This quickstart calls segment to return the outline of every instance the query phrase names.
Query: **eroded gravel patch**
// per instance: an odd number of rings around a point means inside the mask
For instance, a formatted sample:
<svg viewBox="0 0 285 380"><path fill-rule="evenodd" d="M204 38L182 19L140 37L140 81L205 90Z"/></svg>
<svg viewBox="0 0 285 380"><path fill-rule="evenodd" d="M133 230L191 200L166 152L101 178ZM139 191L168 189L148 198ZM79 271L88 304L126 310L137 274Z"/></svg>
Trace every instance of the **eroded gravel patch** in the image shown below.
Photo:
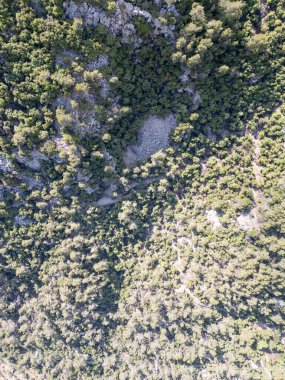
<svg viewBox="0 0 285 380"><path fill-rule="evenodd" d="M176 128L176 120L174 114L170 114L164 118L160 118L156 116L150 116L145 122L143 127L139 130L138 135L138 143L129 147L124 157L124 161L127 166L133 166L135 163L144 161L146 159L156 152L163 149L167 148L169 145L169 135L172 129Z"/></svg>

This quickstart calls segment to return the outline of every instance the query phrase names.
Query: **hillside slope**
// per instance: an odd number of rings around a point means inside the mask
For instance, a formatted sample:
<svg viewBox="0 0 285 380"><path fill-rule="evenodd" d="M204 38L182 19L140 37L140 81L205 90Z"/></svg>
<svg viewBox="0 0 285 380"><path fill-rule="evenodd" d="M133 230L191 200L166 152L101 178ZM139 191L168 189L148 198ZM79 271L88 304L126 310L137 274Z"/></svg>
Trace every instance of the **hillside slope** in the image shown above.
<svg viewBox="0 0 285 380"><path fill-rule="evenodd" d="M163 1L83 0L0 0L0 342L0 379L121 380L220 380L283 380L285 371L284 297L285 217L285 8L283 0L182 0Z"/></svg>

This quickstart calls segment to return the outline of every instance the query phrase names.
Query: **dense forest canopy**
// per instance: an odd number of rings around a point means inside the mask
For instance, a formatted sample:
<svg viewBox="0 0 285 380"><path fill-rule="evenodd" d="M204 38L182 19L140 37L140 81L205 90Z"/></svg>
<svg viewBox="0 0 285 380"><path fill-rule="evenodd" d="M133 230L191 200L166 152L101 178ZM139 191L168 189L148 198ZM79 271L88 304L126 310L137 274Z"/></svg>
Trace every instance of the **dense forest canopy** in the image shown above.
<svg viewBox="0 0 285 380"><path fill-rule="evenodd" d="M283 380L285 376L285 154L285 0L10 0L0 0L0 343L0 379L121 380Z"/></svg>

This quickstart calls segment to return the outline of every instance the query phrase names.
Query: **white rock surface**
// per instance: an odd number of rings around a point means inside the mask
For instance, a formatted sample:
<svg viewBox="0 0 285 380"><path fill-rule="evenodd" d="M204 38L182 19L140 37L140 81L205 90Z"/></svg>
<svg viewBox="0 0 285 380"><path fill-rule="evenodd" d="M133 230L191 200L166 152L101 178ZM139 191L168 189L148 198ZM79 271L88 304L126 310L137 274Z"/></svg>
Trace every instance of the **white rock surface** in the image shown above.
<svg viewBox="0 0 285 380"><path fill-rule="evenodd" d="M0 156L0 170L2 170L4 172L11 172L9 173L13 172L13 170L11 162L3 156Z"/></svg>
<svg viewBox="0 0 285 380"><path fill-rule="evenodd" d="M206 213L207 220L211 223L212 229L216 229L220 227L222 227L222 223L220 222L218 214L216 210L207 210Z"/></svg>
<svg viewBox="0 0 285 380"><path fill-rule="evenodd" d="M258 228L258 222L257 217L255 213L252 213L248 214L241 214L241 215L237 217L237 222L240 228L247 231L252 230Z"/></svg>
<svg viewBox="0 0 285 380"><path fill-rule="evenodd" d="M189 71L187 70L186 69L180 77L180 81L184 84L188 83L190 79L189 78Z"/></svg>
<svg viewBox="0 0 285 380"><path fill-rule="evenodd" d="M104 206L113 204L117 202L117 200L116 199L104 196L105 197L100 198L96 203L96 205L100 207L100 206Z"/></svg>

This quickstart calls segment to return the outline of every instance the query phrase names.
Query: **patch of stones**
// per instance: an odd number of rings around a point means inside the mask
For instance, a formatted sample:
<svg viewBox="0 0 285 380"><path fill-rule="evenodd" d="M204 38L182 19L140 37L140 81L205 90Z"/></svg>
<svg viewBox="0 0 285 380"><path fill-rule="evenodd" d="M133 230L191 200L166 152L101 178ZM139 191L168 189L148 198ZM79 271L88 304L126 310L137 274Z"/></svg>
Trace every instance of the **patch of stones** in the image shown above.
<svg viewBox="0 0 285 380"><path fill-rule="evenodd" d="M138 143L134 145L128 147L126 153L124 157L124 161L126 165L130 167L134 166L137 162L141 162L157 152L168 147L169 145L169 135L171 131L176 127L176 120L174 114L170 114L164 118L160 118L156 116L150 116L145 122L143 126L138 133Z"/></svg>

